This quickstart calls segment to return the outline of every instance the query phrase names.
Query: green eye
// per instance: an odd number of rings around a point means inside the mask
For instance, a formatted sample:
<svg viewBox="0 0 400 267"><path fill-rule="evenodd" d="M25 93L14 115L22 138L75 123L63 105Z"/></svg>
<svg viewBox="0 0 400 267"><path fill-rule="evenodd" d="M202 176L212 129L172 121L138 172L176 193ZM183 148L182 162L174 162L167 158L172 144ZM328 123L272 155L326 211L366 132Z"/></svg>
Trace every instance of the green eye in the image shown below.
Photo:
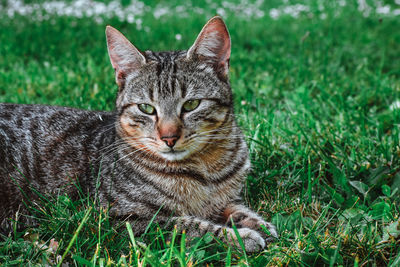
<svg viewBox="0 0 400 267"><path fill-rule="evenodd" d="M187 112L191 111L195 109L199 106L200 102L200 100L196 99L197 100L192 100L186 101L183 105L183 111Z"/></svg>
<svg viewBox="0 0 400 267"><path fill-rule="evenodd" d="M148 104L139 104L138 107L142 112L147 114L151 115L155 114L155 110L156 111L154 107Z"/></svg>

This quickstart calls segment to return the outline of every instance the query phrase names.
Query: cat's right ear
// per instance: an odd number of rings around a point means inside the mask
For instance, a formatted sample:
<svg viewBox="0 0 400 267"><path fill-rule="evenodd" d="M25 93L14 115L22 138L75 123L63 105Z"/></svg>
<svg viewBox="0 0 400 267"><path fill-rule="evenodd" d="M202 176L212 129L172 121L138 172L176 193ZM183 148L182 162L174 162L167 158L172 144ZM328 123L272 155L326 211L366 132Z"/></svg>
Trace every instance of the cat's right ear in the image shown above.
<svg viewBox="0 0 400 267"><path fill-rule="evenodd" d="M136 71L142 66L146 63L146 59L142 52L140 51L133 45L117 30L110 26L106 26L106 33L108 52L110 59L112 65L115 70L116 82L122 91L124 85L125 79L128 74Z"/></svg>
<svg viewBox="0 0 400 267"><path fill-rule="evenodd" d="M226 79L228 75L229 69L229 62L231 50L231 42L228 30L224 22L221 17L215 16L208 21L201 31L192 47L188 50L187 55L187 59L196 59L202 61L210 62L214 66L216 70L222 77Z"/></svg>

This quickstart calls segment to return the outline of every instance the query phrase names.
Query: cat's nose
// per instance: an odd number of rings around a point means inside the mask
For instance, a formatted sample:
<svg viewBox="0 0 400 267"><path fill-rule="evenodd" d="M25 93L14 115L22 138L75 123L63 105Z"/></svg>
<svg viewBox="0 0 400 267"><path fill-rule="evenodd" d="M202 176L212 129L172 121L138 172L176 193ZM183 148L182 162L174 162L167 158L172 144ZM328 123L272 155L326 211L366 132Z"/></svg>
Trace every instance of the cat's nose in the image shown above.
<svg viewBox="0 0 400 267"><path fill-rule="evenodd" d="M175 135L173 136L165 136L161 137L161 140L165 142L167 145L168 146L171 148L174 146L179 138L179 136Z"/></svg>

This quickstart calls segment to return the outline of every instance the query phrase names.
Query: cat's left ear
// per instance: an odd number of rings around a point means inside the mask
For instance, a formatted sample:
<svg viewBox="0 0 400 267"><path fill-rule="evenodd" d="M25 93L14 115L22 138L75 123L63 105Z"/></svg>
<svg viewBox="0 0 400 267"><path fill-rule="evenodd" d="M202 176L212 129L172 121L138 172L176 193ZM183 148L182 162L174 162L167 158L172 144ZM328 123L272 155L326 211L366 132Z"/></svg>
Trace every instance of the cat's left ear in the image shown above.
<svg viewBox="0 0 400 267"><path fill-rule="evenodd" d="M210 62L215 68L218 73L222 75L225 79L228 77L229 67L229 63L231 48L231 42L228 30L224 22L221 17L217 16L211 18L203 28L192 47L188 50L187 55L187 59L193 59L197 60Z"/></svg>
<svg viewBox="0 0 400 267"><path fill-rule="evenodd" d="M124 85L125 79L128 74L136 71L146 63L146 59L142 52L140 51L132 44L117 30L111 26L107 26L106 29L107 44L109 57L112 65L115 70L116 81L121 91Z"/></svg>

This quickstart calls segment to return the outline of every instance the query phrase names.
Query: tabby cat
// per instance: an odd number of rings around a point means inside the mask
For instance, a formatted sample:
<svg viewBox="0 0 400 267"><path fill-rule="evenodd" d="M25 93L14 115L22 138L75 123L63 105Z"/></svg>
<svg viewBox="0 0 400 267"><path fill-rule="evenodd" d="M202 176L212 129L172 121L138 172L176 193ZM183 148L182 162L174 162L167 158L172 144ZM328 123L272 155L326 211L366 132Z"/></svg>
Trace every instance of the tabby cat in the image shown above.
<svg viewBox="0 0 400 267"><path fill-rule="evenodd" d="M193 238L210 232L228 243L238 244L232 225L232 221L236 226L248 252L258 251L277 235L275 228L241 203L240 192L250 165L246 143L242 134L235 121L233 110L232 94L228 78L231 44L228 31L222 19L217 16L208 21L189 50L168 52L139 51L118 31L110 26L106 28L108 51L119 88L115 112L102 112L79 110L71 108L37 105L0 104L0 220L3 231L10 228L10 218L14 218L17 211L26 212L24 204L37 199L37 191L43 194L65 194L77 196L77 182L85 193L97 194L102 205L110 207L110 214L118 218L128 218L136 234L141 234L155 214L158 224L175 225ZM262 225L270 231L264 231Z"/></svg>

